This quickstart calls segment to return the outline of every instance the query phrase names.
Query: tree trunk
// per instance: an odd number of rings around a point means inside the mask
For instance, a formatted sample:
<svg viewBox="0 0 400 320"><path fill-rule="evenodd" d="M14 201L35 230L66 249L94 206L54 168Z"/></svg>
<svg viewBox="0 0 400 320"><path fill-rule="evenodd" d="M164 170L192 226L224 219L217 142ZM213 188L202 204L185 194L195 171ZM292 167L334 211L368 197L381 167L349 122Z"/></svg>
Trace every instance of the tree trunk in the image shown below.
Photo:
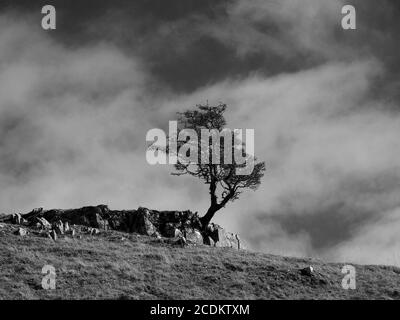
<svg viewBox="0 0 400 320"><path fill-rule="evenodd" d="M218 206L215 206L211 205L207 212L204 216L200 218L200 221L202 225L202 228L204 231L214 216L216 212L220 209Z"/></svg>

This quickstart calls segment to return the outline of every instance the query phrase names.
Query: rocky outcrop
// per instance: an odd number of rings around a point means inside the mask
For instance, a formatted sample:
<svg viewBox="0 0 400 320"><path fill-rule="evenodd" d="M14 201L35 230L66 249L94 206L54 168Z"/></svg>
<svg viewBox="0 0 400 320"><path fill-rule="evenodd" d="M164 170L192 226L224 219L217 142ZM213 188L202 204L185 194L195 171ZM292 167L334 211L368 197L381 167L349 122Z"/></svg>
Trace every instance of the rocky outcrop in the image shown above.
<svg viewBox="0 0 400 320"><path fill-rule="evenodd" d="M225 231L220 225L212 223L205 228L202 227L198 214L190 211L158 211L140 207L136 210L111 210L105 205L99 205L97 206L88 206L77 209L57 209L45 210L42 208L35 209L30 212L23 215L15 214L11 215L9 219L13 224L20 224L23 222L30 226L41 230L55 240L59 236L75 234L73 227L75 225L86 226L86 234L95 235L100 234L100 230L115 230L132 233L137 233L158 238L170 238L175 243L182 245L205 245L219 247L228 247L236 249L244 249L238 235Z"/></svg>

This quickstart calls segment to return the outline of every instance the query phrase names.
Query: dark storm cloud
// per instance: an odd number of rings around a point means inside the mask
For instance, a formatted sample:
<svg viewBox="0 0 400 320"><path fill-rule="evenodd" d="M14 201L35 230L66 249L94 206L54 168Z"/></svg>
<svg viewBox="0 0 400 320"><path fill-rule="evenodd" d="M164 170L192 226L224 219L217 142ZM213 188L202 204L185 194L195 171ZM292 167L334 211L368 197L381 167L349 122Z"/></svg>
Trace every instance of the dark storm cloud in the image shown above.
<svg viewBox="0 0 400 320"><path fill-rule="evenodd" d="M0 179L2 211L25 210L38 206L67 207L106 202L113 207L126 208L142 205L163 209L191 209L203 212L207 205L207 188L196 181L169 177L169 168L147 166L144 151L146 130L155 127L165 128L176 112L207 100L211 103L226 102L231 106L227 114L229 126L256 129L256 155L266 161L268 170L260 190L247 194L216 216L216 220L249 241L252 248L269 252L299 255L315 255L329 259L394 263L392 253L399 250L399 157L400 143L398 31L399 5L394 1L356 1L358 30L345 32L340 27L342 1L301 0L159 1L5 1L0 3ZM45 32L40 27L40 9L43 4L54 4L57 9L57 31Z"/></svg>
<svg viewBox="0 0 400 320"><path fill-rule="evenodd" d="M207 1L184 0L166 1L157 0L77 1L54 0L50 2L57 7L58 19L58 29L50 35L70 45L82 45L93 42L106 41L141 58L150 72L172 90L187 91L231 77L246 77L253 72L271 75L287 72L294 72L316 66L331 60L347 59L357 56L375 55L381 57L391 72L378 84L374 92L381 95L397 94L398 84L393 80L392 72L398 77L399 67L397 32L399 28L398 15L400 6L393 1L385 0L378 6L371 1L353 1L357 8L359 31L351 33L339 28L341 1L334 0L329 3L306 0L296 1L257 0L252 2L227 0ZM49 2L43 1L4 0L0 7L39 13L41 6Z"/></svg>

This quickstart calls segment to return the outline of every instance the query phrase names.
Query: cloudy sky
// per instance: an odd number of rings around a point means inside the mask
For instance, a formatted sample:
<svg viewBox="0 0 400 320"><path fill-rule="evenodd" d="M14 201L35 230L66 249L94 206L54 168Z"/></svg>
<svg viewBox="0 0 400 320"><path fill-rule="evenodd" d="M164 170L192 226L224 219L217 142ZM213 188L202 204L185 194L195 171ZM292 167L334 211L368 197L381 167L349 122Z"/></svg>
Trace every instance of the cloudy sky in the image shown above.
<svg viewBox="0 0 400 320"><path fill-rule="evenodd" d="M259 191L249 192L217 214L215 221L242 236L252 249L270 253L316 257L332 261L367 263L400 264L400 60L398 35L400 31L400 4L396 1L352 0L357 12L357 30L343 30L340 25L343 2L339 0L205 0L67 1L1 0L0 9L0 212L25 212L35 207L68 208L105 203L115 210L145 206L156 209L188 209L204 213L209 202L207 186L192 178L170 176L170 166L149 166L145 160L146 132L155 127L166 128L177 112L190 108L199 103L227 103L229 107L226 116L230 128L255 128L255 155L267 163L267 171ZM57 9L57 30L45 31L41 28L41 7L52 3Z"/></svg>

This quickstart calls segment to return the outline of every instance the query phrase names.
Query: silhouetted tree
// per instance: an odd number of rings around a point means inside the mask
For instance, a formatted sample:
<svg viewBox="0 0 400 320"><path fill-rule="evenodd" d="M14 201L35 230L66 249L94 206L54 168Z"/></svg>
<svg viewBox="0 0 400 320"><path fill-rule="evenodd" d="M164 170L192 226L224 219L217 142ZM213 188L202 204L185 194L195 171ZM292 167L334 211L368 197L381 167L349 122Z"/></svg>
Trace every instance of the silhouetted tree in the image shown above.
<svg viewBox="0 0 400 320"><path fill-rule="evenodd" d="M206 139L202 139L201 130L206 129L216 132L230 131L225 128L226 124L224 113L227 108L226 104L220 104L216 106L202 105L197 105L196 110L188 110L178 114L178 131L186 129L190 129L196 133L199 140L200 141L191 147L197 148L197 163L182 160L179 156L173 175L190 175L199 178L209 185L210 201L210 206L204 216L201 217L201 222L204 229L210 223L216 212L222 208L230 201L236 200L245 189L249 189L256 190L260 184L265 170L265 162L256 162L256 158L243 152L244 151L245 143L235 135L231 134L227 136L219 135L218 138L220 142L219 150L210 142L211 136ZM233 156L239 149L246 161L253 161L254 167L250 174L240 175L237 171L245 167L247 163L239 163ZM191 139L184 141L176 140L178 150ZM225 151L231 152L231 161L225 161L224 156ZM217 156L218 151L220 154L219 163L213 163L213 156ZM226 145L223 141L229 137L233 143ZM206 162L200 160L202 156L206 158ZM167 153L172 151L167 149ZM207 146L203 149L200 147ZM225 148L233 148L230 150ZM206 156L204 151L207 151Z"/></svg>

